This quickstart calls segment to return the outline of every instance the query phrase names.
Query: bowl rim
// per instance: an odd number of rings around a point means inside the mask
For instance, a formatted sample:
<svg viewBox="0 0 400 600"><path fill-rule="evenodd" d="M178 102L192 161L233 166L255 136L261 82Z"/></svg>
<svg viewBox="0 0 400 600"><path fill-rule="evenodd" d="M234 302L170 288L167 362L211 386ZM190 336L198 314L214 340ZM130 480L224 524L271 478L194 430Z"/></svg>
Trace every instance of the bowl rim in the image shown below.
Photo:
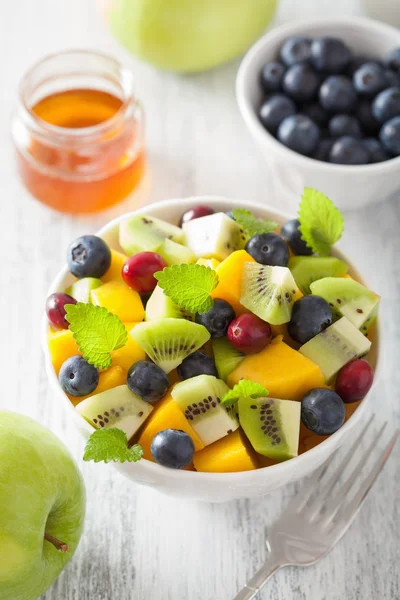
<svg viewBox="0 0 400 600"><path fill-rule="evenodd" d="M246 80L249 72L253 69L253 65L264 51L271 45L293 35L304 34L305 27L309 36L309 29L315 29L316 34L320 28L327 26L334 28L345 29L357 27L372 33L378 32L389 37L397 37L400 46L400 29L387 24L363 17L343 17L339 18L320 18L307 20L303 19L281 25L269 31L263 36L248 50L240 64L235 83L237 104L244 121L251 132L261 144L269 144L280 156L282 160L289 159L297 163L299 167L305 167L317 169L321 172L336 174L363 175L367 172L376 175L400 168L400 155L383 162L364 165L343 165L324 162L298 153L286 147L263 127L250 102L247 92Z"/></svg>
<svg viewBox="0 0 400 600"><path fill-rule="evenodd" d="M318 454L330 455L339 444L340 440L351 430L364 413L369 399L377 381L381 370L382 338L378 319L376 329L377 349L374 382L366 397L362 400L356 410L340 429L316 446L293 458L270 466L242 472L216 473L169 469L145 459L133 464L133 468L137 473L137 478L140 483L141 475L146 472L152 474L155 479L157 475L163 476L167 472L170 479L190 484L196 482L203 484L220 482L226 484L255 485L262 473L264 477L269 470L273 470L274 474L289 472L297 469L300 473L302 467L313 458L316 466L321 463L318 459ZM231 210L234 205L238 208L243 207L279 221L285 221L294 217L273 207L252 202L220 196L203 195L165 200L147 205L114 218L96 232L100 237L108 233L122 221L134 215L151 213L155 208L158 212L163 206L167 215L169 209L173 208L183 212L197 204L218 204L221 210ZM48 347L48 321L45 311L42 318L41 343L45 358L45 367L50 383L57 395L83 437L87 438L94 430L77 412L66 394L62 390L50 359ZM49 288L48 295L56 291L60 291L61 284L69 272L66 264L54 279ZM366 279L360 275L351 260L335 246L335 253L345 260L364 282ZM113 467L120 471L124 466L117 463L112 463ZM81 420L79 428L75 420L78 416ZM133 480L136 474L131 471ZM321 451L322 446L326 452Z"/></svg>

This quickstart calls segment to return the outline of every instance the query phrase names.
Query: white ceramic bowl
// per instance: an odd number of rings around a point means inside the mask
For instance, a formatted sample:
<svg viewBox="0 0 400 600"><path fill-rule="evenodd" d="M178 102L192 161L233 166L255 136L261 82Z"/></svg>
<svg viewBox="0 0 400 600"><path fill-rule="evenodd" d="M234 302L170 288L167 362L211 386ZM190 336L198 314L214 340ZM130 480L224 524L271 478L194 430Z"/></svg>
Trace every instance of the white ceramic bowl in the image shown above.
<svg viewBox="0 0 400 600"><path fill-rule="evenodd" d="M367 397L342 428L321 444L296 458L273 466L248 472L217 474L174 470L165 468L147 460L143 460L136 464L130 463L114 465L118 470L131 480L156 488L165 493L204 501L221 502L243 497L252 497L265 495L289 482L303 477L313 472L350 435L353 428L363 415L367 402ZM216 211L226 211L233 208L246 207L259 217L270 218L282 223L290 217L268 207L231 199L209 196L170 200L144 207L132 213L116 218L97 233L113 248L121 251L118 241L118 227L120 222L133 214L148 214L177 224L182 213L195 205L202 204L212 205ZM42 343L45 355L46 370L51 384L54 390L54 401L64 408L67 414L74 422L81 433L86 439L94 430L76 411L68 398L61 388L50 359L47 342L48 321L44 314L42 329ZM65 265L54 281L49 292L62 291L74 280ZM343 258L350 266L350 272L360 278L360 276L347 258L337 252L338 256ZM375 352L373 361L375 364L379 342L379 331L373 346Z"/></svg>
<svg viewBox="0 0 400 600"><path fill-rule="evenodd" d="M289 199L294 209L305 186L320 190L330 197L341 210L355 209L372 202L383 201L400 190L400 157L384 162L370 165L352 166L329 164L306 157L288 149L267 132L258 119L257 112L263 96L259 83L259 73L266 62L277 59L280 47L287 38L299 35L314 37L329 35L343 39L356 54L381 58L389 51L400 46L400 30L390 26L368 19L352 17L344 17L339 19L320 19L294 22L274 29L261 38L249 51L244 58L238 72L236 84L237 101L243 118L252 136L258 143L265 158L268 171L268 179L276 204L283 195Z"/></svg>

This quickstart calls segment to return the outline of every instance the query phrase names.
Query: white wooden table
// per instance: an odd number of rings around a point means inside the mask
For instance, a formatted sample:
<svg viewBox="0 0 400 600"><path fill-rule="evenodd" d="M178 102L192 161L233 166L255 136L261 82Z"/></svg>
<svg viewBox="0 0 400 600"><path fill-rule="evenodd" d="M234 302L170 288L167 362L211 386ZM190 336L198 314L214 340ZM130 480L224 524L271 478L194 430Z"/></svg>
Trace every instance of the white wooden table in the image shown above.
<svg viewBox="0 0 400 600"><path fill-rule="evenodd" d="M82 464L83 442L54 401L46 379L39 341L39 325L48 285L63 262L67 243L79 234L93 232L108 216L77 220L52 213L28 197L15 176L9 134L10 116L15 100L16 86L24 70L43 54L69 47L88 47L108 51L130 63L136 75L138 94L143 101L147 118L147 140L151 171L151 200L207 193L230 195L260 202L277 202L268 196L264 165L239 116L233 92L237 62L209 73L186 77L162 73L132 59L105 32L91 0L2 0L0 8L0 44L1 68L0 119L1 333L0 340L2 384L1 404L34 417L52 429L66 443L82 467L87 486L88 508L85 535L74 560L44 598L50 600L229 600L264 559L264 530L294 490L287 488L264 500L246 500L223 505L196 504L170 499L148 489L133 486L106 465ZM260 600L400 600L400 485L398 448L350 532L322 563L306 570L287 569L278 573L261 595ZM386 334L383 379L374 399L377 416L400 423L400 315L399 308L400 280L399 256L400 204L394 201L347 216L343 248L370 277L371 285L383 295L381 321ZM282 0L278 21L317 15L359 14L356 0Z"/></svg>

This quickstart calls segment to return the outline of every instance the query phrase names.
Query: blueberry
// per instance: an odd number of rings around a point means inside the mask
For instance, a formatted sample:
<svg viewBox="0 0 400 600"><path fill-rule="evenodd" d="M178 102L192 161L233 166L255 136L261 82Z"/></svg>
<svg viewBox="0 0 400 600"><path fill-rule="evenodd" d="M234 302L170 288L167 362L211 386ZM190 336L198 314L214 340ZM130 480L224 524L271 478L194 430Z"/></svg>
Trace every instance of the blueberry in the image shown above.
<svg viewBox="0 0 400 600"><path fill-rule="evenodd" d="M151 453L155 461L159 464L165 467L177 469L182 469L186 467L192 462L195 450L193 441L189 435L181 430L171 429L168 429L158 432L151 442Z"/></svg>
<svg viewBox="0 0 400 600"><path fill-rule="evenodd" d="M353 75L353 84L355 89L360 95L372 98L377 94L388 86L388 81L386 77L385 72L382 68L375 63L366 63L359 68Z"/></svg>
<svg viewBox="0 0 400 600"><path fill-rule="evenodd" d="M368 150L370 155L370 162L375 163L382 162L390 159L390 156L381 143L375 138L366 138L362 140L362 142Z"/></svg>
<svg viewBox="0 0 400 600"><path fill-rule="evenodd" d="M346 69L346 75L352 78L354 74L360 67L366 63L368 63L375 62L373 58L368 57L364 56L353 56L350 61Z"/></svg>
<svg viewBox="0 0 400 600"><path fill-rule="evenodd" d="M400 73L400 48L397 48L389 53L386 57L384 62L386 67L391 70L397 73Z"/></svg>
<svg viewBox="0 0 400 600"><path fill-rule="evenodd" d="M345 420L345 404L337 393L327 388L314 388L304 396L301 402L301 419L304 425L315 434L320 435L330 435L339 429L343 424Z"/></svg>
<svg viewBox="0 0 400 600"><path fill-rule="evenodd" d="M296 104L289 98L281 94L277 94L272 96L266 101L262 105L259 110L259 118L266 129L271 133L275 134L281 121L286 117L296 113Z"/></svg>
<svg viewBox="0 0 400 600"><path fill-rule="evenodd" d="M260 264L275 266L287 266L289 259L289 249L285 240L279 235L272 233L266 233L262 234L256 234L246 243L246 251Z"/></svg>
<svg viewBox="0 0 400 600"><path fill-rule="evenodd" d="M308 37L296 37L290 38L286 40L281 49L280 53L280 57L283 63L288 67L298 63L301 63L309 61L311 54L311 41Z"/></svg>
<svg viewBox="0 0 400 600"><path fill-rule="evenodd" d="M316 149L312 156L314 159L325 162L328 162L329 155L332 147L335 141L335 140L328 138L320 140Z"/></svg>
<svg viewBox="0 0 400 600"><path fill-rule="evenodd" d="M362 137L361 127L359 121L354 117L349 115L341 114L333 116L329 123L329 133L333 138L337 138L345 136L350 136L358 139Z"/></svg>
<svg viewBox="0 0 400 600"><path fill-rule="evenodd" d="M313 121L320 127L326 126L329 120L330 115L324 110L318 102L314 102L310 104L306 104L301 107L300 113L309 117Z"/></svg>
<svg viewBox="0 0 400 600"><path fill-rule="evenodd" d="M313 251L312 250L301 237L300 226L300 221L297 219L293 219L286 222L283 226L280 233L282 237L286 240L290 247L293 253L297 255L301 255L305 256L312 255Z"/></svg>
<svg viewBox="0 0 400 600"><path fill-rule="evenodd" d="M108 270L111 264L111 252L107 244L100 238L94 235L85 235L78 238L71 243L67 251L67 261L70 272L78 278L90 277L97 278L101 278Z"/></svg>
<svg viewBox="0 0 400 600"><path fill-rule="evenodd" d="M178 366L177 371L180 379L184 380L204 374L218 377L218 376L214 360L204 353L199 351L190 355Z"/></svg>
<svg viewBox="0 0 400 600"><path fill-rule="evenodd" d="M379 93L375 98L372 104L372 113L376 120L382 124L394 117L400 116L400 87L391 87Z"/></svg>
<svg viewBox="0 0 400 600"><path fill-rule="evenodd" d="M276 92L280 90L282 86L282 82L285 71L284 65L278 62L271 62L265 64L262 69L260 75L260 82L263 89L266 93Z"/></svg>
<svg viewBox="0 0 400 600"><path fill-rule="evenodd" d="M61 386L64 391L71 396L75 397L84 396L93 392L97 387L99 380L99 373L96 367L90 364L80 355L76 355L67 359L63 364L60 370L58 378Z"/></svg>
<svg viewBox="0 0 400 600"><path fill-rule="evenodd" d="M329 156L329 163L348 165L358 165L367 164L370 159L369 152L365 145L361 141L348 136L344 136L336 140L332 147Z"/></svg>
<svg viewBox="0 0 400 600"><path fill-rule="evenodd" d="M308 64L304 63L294 65L288 69L283 78L283 91L296 102L305 102L313 100L317 93L320 82L320 78Z"/></svg>
<svg viewBox="0 0 400 600"><path fill-rule="evenodd" d="M332 324L332 310L327 301L318 296L311 295L307 295L294 303L292 313L291 319L288 325L288 333L297 342L304 344Z"/></svg>
<svg viewBox="0 0 400 600"><path fill-rule="evenodd" d="M387 151L395 155L400 155L400 115L391 119L384 124L381 129L379 136L380 140Z"/></svg>
<svg viewBox="0 0 400 600"><path fill-rule="evenodd" d="M321 86L319 92L319 100L322 107L326 110L333 113L350 113L355 109L357 102L357 96L352 84L351 80L347 77L339 75L332 75L325 80Z"/></svg>
<svg viewBox="0 0 400 600"><path fill-rule="evenodd" d="M367 99L362 99L358 103L356 115L360 123L363 130L370 135L378 133L380 126L378 121L374 117L372 113L372 102Z"/></svg>
<svg viewBox="0 0 400 600"><path fill-rule="evenodd" d="M313 41L311 45L311 61L316 70L322 72L329 74L342 74L349 64L351 59L351 53L349 49L342 40L330 37L321 37Z"/></svg>
<svg viewBox="0 0 400 600"><path fill-rule="evenodd" d="M385 70L385 75L389 86L392 87L399 87L400 85L400 72L398 73L395 72L388 69Z"/></svg>
<svg viewBox="0 0 400 600"><path fill-rule="evenodd" d="M212 338L218 338L226 336L229 325L236 317L235 313L231 305L223 299L215 299L214 304L212 309L206 313L196 313L196 322L203 325L209 332Z"/></svg>
<svg viewBox="0 0 400 600"><path fill-rule="evenodd" d="M127 385L131 391L142 398L145 402L154 403L158 401L165 396L169 386L169 381L167 376L163 370L157 365L147 360L142 360L133 364L128 371L127 378Z"/></svg>
<svg viewBox="0 0 400 600"><path fill-rule="evenodd" d="M320 135L318 126L308 117L300 114L286 117L281 123L278 129L277 137L282 144L294 151L304 155L310 155L316 150Z"/></svg>

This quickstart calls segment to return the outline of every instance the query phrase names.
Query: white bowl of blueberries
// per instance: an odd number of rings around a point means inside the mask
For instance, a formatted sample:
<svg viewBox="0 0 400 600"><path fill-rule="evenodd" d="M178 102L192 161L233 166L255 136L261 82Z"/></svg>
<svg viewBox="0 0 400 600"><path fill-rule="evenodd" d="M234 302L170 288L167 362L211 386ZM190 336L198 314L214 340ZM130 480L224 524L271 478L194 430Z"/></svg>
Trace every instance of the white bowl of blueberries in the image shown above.
<svg viewBox="0 0 400 600"><path fill-rule="evenodd" d="M324 190L342 210L358 208L366 204L387 199L400 191L400 30L368 19L350 17L339 19L322 19L304 22L300 21L279 27L268 33L253 46L242 61L237 78L237 99L244 121L265 155L271 190L277 201L285 195L297 202L299 192L305 185Z"/></svg>

